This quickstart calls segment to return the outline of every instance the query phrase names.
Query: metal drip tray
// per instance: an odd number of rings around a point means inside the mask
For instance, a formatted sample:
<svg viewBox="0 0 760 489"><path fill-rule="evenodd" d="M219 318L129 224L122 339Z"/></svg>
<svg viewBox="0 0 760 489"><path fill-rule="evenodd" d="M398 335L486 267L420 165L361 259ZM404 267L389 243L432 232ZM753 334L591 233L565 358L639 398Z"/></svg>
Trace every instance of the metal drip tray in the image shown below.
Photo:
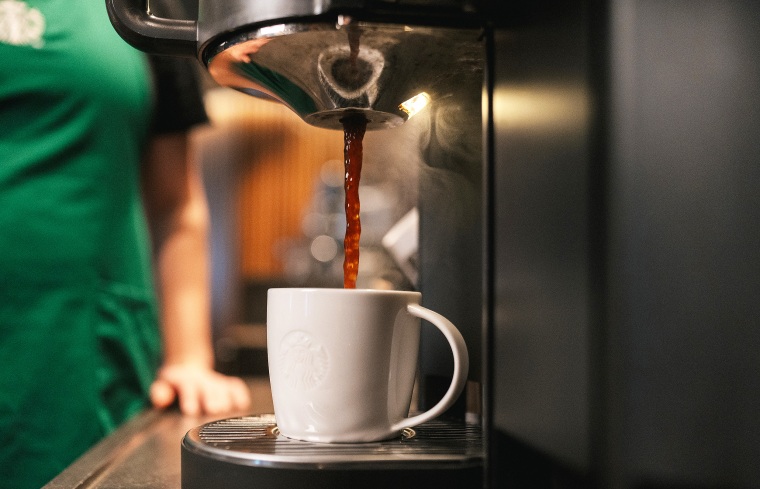
<svg viewBox="0 0 760 489"><path fill-rule="evenodd" d="M316 443L293 440L280 435L272 415L230 418L212 422L190 430L182 441L182 489L221 487L233 489L254 486L264 488L292 487L307 483L310 488L327 487L346 487L360 483L363 488L384 487L420 487L420 478L439 487L477 487L481 485L484 453L481 426L457 421L435 420L407 430L398 438L379 442L363 443Z"/></svg>

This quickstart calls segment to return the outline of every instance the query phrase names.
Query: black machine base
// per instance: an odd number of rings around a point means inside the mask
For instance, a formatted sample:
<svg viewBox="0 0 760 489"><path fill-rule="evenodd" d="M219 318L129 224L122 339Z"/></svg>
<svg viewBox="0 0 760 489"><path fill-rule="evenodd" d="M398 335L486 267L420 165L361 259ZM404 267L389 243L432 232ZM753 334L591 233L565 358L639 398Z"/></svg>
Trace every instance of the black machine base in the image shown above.
<svg viewBox="0 0 760 489"><path fill-rule="evenodd" d="M326 444L297 441L279 435L273 415L230 418L209 423L190 430L183 439L181 454L181 489L223 488L228 489L271 489L305 487L309 489L355 487L363 489L436 487L441 488L482 488L484 451L481 426L460 421L435 420L405 431L400 438L380 442L348 444Z"/></svg>

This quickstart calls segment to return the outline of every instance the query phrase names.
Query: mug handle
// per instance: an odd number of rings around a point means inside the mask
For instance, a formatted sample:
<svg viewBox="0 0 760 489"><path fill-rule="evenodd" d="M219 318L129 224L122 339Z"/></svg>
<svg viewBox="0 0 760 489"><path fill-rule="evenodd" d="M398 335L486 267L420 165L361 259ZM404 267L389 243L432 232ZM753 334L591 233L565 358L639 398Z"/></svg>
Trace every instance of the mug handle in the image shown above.
<svg viewBox="0 0 760 489"><path fill-rule="evenodd" d="M431 310L416 304L407 304L407 311L412 315L426 320L435 326L443 333L452 349L454 361L454 369L452 381L446 393L440 401L430 409L418 415L403 419L391 427L392 431L396 432L406 428L412 427L431 420L439 416L454 404L466 384L469 367L469 357L465 342L461 334L454 324L443 316Z"/></svg>

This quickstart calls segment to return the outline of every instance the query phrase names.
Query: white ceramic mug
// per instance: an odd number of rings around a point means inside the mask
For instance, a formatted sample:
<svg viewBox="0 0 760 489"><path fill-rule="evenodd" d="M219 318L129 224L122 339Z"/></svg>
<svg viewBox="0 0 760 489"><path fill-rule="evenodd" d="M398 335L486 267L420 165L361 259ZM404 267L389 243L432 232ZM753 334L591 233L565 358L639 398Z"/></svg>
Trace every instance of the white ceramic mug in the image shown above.
<svg viewBox="0 0 760 489"><path fill-rule="evenodd" d="M267 317L267 341L269 368L276 422L280 433L290 438L319 442L366 442L392 438L403 430L439 416L455 402L467 380L469 360L465 342L456 327L444 317L420 305L421 294L417 292L353 289L284 288L268 290ZM453 351L454 369L452 382L444 397L427 412L407 418L416 374L420 331L420 318L429 321L444 334Z"/></svg>

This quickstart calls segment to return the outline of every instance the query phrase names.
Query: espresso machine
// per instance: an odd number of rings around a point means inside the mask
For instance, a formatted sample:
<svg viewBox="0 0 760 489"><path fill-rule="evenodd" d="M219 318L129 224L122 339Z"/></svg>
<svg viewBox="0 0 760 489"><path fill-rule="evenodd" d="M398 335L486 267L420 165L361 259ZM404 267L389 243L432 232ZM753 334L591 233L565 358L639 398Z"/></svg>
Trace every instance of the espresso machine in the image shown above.
<svg viewBox="0 0 760 489"><path fill-rule="evenodd" d="M649 2L642 0L508 2L497 0L199 0L197 19L177 20L154 16L143 0L106 0L113 25L123 38L144 52L196 58L219 84L284 103L308 124L338 130L345 116L362 115L371 131L403 126L425 103L431 121L423 149L426 170L420 173L418 284L425 304L449 317L463 332L472 360L470 396L480 401L476 420L463 402L448 417L404 433L401 439L363 446L313 446L282 439L271 416L226 419L191 430L182 442L182 487L378 487L657 488L746 488L760 480L760 393L759 282L760 190L760 95L757 90L760 7L751 2ZM451 367L442 339L422 333L419 400L422 410L439 400Z"/></svg>
<svg viewBox="0 0 760 489"><path fill-rule="evenodd" d="M286 105L309 125L341 131L346 117L363 117L370 132L397 128L422 109L435 112L437 133L431 135L423 150L435 164L419 178L430 191L418 202L421 242L450 242L450 247L430 247L452 256L420 254L420 287L427 307L436 307L453 320L464 335L476 367L471 369L472 383L479 383L481 355L481 215L482 131L480 103L485 59L483 12L468 1L394 2L301 1L205 2L199 4L198 21L175 20L157 17L141 2L107 1L113 25L126 40L147 52L196 57L217 83L254 96L274 99ZM437 487L482 486L485 449L480 419L466 419L465 396L445 417L405 431L400 439L368 444L318 444L294 441L279 435L272 416L257 416L222 420L192 429L182 442L182 484L185 489L205 487L291 487L306 479L311 487L348 487L360 481L369 487L417 487L421 479ZM423 331L419 409L426 410L441 398L450 378L451 358L444 340L433 331ZM452 193L464 196L453 201L443 196ZM459 153L447 154L447 148L460 146ZM443 267L427 266L425 262L447 264ZM438 285L456 282L456 287Z"/></svg>

